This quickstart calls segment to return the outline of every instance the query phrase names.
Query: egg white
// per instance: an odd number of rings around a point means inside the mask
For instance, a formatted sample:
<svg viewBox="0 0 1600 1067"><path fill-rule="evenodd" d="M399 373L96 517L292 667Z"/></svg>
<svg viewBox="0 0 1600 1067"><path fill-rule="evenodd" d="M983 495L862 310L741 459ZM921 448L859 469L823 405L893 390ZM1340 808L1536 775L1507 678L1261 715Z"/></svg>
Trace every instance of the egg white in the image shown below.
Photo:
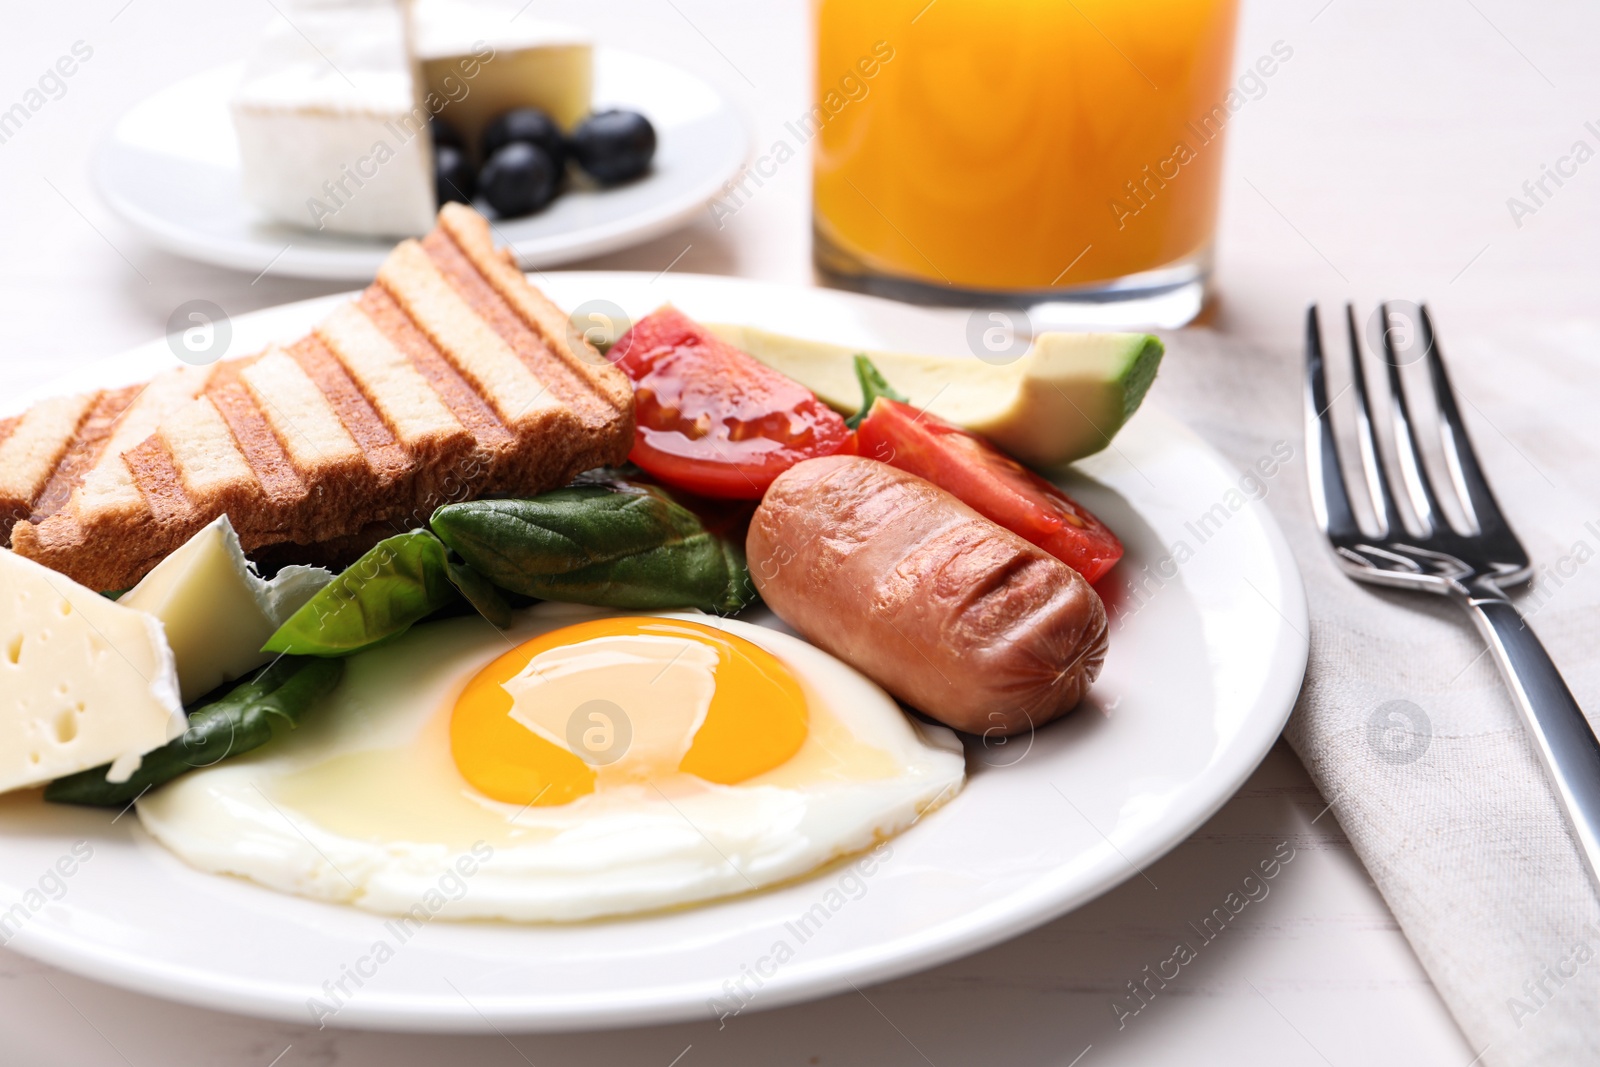
<svg viewBox="0 0 1600 1067"><path fill-rule="evenodd" d="M524 612L505 634L476 617L421 625L390 645L352 657L340 687L314 710L305 725L251 754L186 776L142 798L136 807L145 831L191 865L204 871L242 876L274 889L400 916L426 901L430 917L571 921L658 909L737 894L792 879L895 834L958 793L965 779L962 747L951 730L911 721L885 692L857 672L796 637L746 623L694 614L661 615L709 624L763 647L785 663L806 690L812 720L806 741L790 761L743 784L724 786L699 781L604 788L565 805L521 808L485 798L464 781L449 760L448 711L475 673L511 646L563 625L620 614L546 603ZM440 880L461 890L439 900Z"/></svg>

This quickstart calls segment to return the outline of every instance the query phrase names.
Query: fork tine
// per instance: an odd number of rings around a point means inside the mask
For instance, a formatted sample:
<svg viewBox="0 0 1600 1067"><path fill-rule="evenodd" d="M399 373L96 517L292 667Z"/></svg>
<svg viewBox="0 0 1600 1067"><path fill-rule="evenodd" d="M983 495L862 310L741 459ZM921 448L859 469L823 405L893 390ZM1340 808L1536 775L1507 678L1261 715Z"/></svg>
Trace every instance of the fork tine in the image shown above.
<svg viewBox="0 0 1600 1067"><path fill-rule="evenodd" d="M1428 309L1423 304L1420 308L1419 338L1424 347L1440 421L1442 446L1448 470L1468 514L1482 535L1489 536L1511 532L1479 463L1458 406L1456 396L1445 369Z"/></svg>
<svg viewBox="0 0 1600 1067"><path fill-rule="evenodd" d="M1422 537L1430 536L1442 526L1447 526L1431 481L1418 450L1408 399L1401 378L1399 360L1393 341L1389 305L1383 302L1379 308L1394 430L1394 445L1402 480Z"/></svg>
<svg viewBox="0 0 1600 1067"><path fill-rule="evenodd" d="M1352 304L1346 303L1345 314L1352 369L1351 387L1355 395L1357 438L1358 449L1379 529L1378 536L1382 537L1402 528L1399 509L1383 466L1372 427L1371 410L1359 333Z"/></svg>
<svg viewBox="0 0 1600 1067"><path fill-rule="evenodd" d="M1306 344L1306 445L1313 510L1326 535L1336 543L1358 536L1360 531L1351 507L1337 447L1330 401L1327 394L1327 381L1317 305L1308 308Z"/></svg>

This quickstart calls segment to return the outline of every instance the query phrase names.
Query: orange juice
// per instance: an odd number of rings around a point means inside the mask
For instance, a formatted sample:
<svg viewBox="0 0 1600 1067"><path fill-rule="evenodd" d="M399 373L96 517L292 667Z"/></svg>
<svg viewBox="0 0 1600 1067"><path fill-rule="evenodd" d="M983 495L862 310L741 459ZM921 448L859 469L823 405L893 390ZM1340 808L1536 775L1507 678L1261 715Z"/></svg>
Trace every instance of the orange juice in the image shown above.
<svg viewBox="0 0 1600 1067"><path fill-rule="evenodd" d="M1216 223L1223 128L1231 116L1229 79L1238 0L817 0L817 135L814 151L814 200L819 263L827 268L958 288L1014 292L1087 287L1206 258Z"/></svg>

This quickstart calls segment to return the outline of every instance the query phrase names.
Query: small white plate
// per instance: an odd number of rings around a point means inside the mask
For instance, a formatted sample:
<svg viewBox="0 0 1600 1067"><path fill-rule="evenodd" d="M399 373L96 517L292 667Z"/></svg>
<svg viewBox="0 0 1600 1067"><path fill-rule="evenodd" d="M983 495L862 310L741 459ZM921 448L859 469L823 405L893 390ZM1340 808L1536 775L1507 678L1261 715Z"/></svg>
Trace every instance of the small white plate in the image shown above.
<svg viewBox="0 0 1600 1067"><path fill-rule="evenodd" d="M180 255L248 272L364 282L371 279L395 242L302 230L260 221L241 195L237 145L227 105L242 68L234 64L189 77L140 102L119 121L92 161L95 184L108 206L155 245ZM495 222L497 240L510 245L524 268L541 267L597 255L650 240L685 223L717 196L747 161L751 142L747 125L735 106L704 80L666 62L614 49L596 48L594 108L623 107L643 112L657 128L659 146L650 173L635 182L605 190L570 188L538 215Z"/></svg>
<svg viewBox="0 0 1600 1067"><path fill-rule="evenodd" d="M1259 496L1260 479L1244 477L1183 426L1148 407L1136 416L1109 451L1085 461L1064 485L1121 535L1129 554L1101 585L1114 621L1105 672L1084 704L1062 722L1000 745L968 739L969 784L963 793L892 842L892 857L861 877L837 868L777 889L664 914L563 926L430 922L402 945L381 917L194 871L145 836L135 816L44 805L36 792L0 798L0 923L16 901L25 904L9 947L92 978L200 1005L315 1024L312 1002L342 982L348 995L329 1025L423 1031L555 1030L611 1027L708 1017L742 1004L751 1011L828 995L929 967L1029 930L1132 877L1196 829L1237 790L1277 738L1300 686L1306 660L1308 624L1303 589L1286 544ZM966 317L841 293L700 276L558 272L537 281L569 309L608 300L636 318L668 300L704 320L738 322L854 345L962 352ZM233 321L232 356L299 335L342 298L334 297L259 312ZM132 382L175 362L163 339L83 372L62 387ZM64 879L51 872L77 841L93 855ZM379 941L394 955L375 964Z"/></svg>

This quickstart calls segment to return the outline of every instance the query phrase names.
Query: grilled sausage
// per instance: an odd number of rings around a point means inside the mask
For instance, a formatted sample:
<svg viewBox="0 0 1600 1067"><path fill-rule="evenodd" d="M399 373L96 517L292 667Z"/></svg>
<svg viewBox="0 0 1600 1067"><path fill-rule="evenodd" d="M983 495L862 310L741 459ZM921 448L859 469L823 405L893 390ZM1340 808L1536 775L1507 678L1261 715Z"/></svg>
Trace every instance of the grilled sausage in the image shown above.
<svg viewBox="0 0 1600 1067"><path fill-rule="evenodd" d="M1081 576L1054 557L989 520L924 479L868 458L837 456L801 462L775 480L755 513L746 544L751 574L767 605L806 638L865 673L903 701L958 730L1002 737L1051 721L1074 707L1100 672L1107 645L1107 615L1099 596Z"/></svg>

